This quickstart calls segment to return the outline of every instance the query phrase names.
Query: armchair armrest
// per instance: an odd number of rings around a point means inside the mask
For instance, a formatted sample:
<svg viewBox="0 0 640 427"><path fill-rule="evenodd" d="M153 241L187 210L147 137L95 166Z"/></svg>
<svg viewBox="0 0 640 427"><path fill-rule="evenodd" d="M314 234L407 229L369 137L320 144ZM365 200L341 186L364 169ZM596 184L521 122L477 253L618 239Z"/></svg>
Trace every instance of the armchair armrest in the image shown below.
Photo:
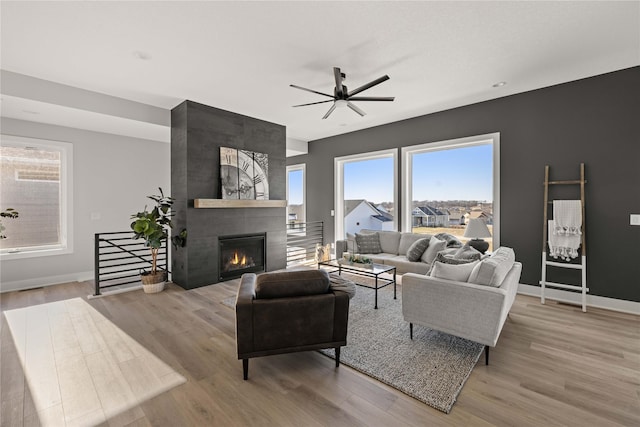
<svg viewBox="0 0 640 427"><path fill-rule="evenodd" d="M238 355L243 354L251 351L252 347L253 333L253 313L252 306L255 296L256 274L248 273L242 276L240 285L236 299L236 336Z"/></svg>

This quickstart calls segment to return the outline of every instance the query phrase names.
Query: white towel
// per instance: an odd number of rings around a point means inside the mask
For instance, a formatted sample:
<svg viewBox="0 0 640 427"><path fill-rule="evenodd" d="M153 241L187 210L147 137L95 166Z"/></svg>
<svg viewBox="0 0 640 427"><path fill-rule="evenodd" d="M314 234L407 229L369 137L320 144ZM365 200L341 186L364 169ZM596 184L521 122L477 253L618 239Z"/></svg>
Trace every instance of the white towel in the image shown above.
<svg viewBox="0 0 640 427"><path fill-rule="evenodd" d="M581 201L579 200L555 200L553 203L553 209L554 223L553 234L562 236L569 235L581 235L582 216Z"/></svg>
<svg viewBox="0 0 640 427"><path fill-rule="evenodd" d="M566 261L569 261L578 256L578 249L581 243L581 237L577 234L569 234L561 235L555 234L553 230L557 227L554 220L548 220L548 235L549 255L556 259L560 258Z"/></svg>

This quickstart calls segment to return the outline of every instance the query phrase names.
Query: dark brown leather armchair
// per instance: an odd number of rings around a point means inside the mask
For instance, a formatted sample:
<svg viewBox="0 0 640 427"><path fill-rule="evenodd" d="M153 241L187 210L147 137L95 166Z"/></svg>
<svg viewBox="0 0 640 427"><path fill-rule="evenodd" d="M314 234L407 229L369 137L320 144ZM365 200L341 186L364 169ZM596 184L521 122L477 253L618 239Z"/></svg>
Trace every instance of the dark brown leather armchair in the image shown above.
<svg viewBox="0 0 640 427"><path fill-rule="evenodd" d="M345 292L330 289L328 274L322 270L292 270L294 271L272 272L257 275L251 273L243 275L236 299L236 338L238 359L243 359L243 376L246 381L248 377L248 359L258 357L286 353L319 349L334 348L336 356L336 367L339 367L340 347L346 345L349 304L349 295Z"/></svg>

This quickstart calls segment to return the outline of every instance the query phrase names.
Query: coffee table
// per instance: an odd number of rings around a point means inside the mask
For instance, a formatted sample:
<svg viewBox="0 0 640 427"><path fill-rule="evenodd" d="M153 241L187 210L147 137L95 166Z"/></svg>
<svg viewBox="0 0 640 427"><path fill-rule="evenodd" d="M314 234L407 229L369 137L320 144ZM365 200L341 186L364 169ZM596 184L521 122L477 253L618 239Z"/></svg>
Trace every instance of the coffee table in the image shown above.
<svg viewBox="0 0 640 427"><path fill-rule="evenodd" d="M397 299L396 290L396 267L387 265L373 263L368 265L353 263L350 264L333 259L328 261L322 261L318 263L318 268L324 267L328 267L330 273L338 271L339 276L344 271L358 276L375 278L375 286L358 283L356 285L376 290L375 291L375 299L374 308L378 309L378 290L393 284L394 290L394 299ZM384 273L392 274L392 279L380 277Z"/></svg>

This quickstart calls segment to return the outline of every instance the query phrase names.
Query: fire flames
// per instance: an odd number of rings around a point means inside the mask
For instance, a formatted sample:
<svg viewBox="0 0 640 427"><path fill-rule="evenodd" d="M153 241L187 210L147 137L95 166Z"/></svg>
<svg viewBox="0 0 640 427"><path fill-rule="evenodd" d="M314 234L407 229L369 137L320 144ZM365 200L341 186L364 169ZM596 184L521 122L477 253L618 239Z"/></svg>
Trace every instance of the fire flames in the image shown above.
<svg viewBox="0 0 640 427"><path fill-rule="evenodd" d="M231 264L235 266L245 266L247 263L246 256L244 255L243 254L241 258L236 251L234 254L230 261Z"/></svg>

